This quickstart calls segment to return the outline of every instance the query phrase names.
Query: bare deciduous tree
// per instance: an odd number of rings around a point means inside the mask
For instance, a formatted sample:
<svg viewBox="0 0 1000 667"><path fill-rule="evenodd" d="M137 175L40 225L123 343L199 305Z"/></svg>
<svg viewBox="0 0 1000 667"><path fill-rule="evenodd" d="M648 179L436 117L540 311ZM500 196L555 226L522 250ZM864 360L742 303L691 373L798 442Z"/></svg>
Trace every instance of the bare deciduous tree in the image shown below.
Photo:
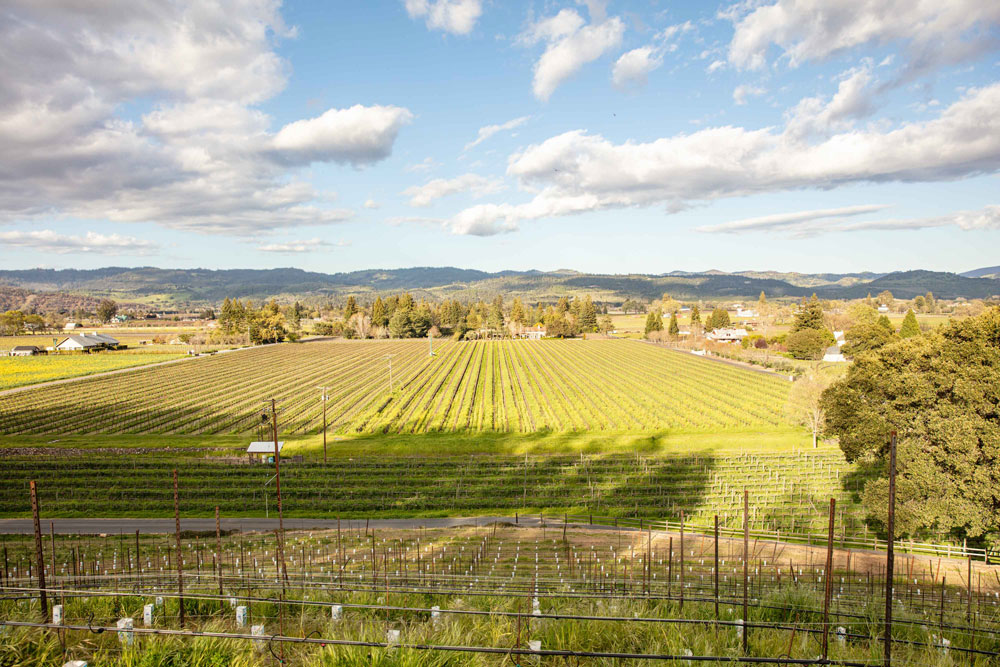
<svg viewBox="0 0 1000 667"><path fill-rule="evenodd" d="M795 381L789 394L786 410L790 418L796 423L811 429L814 449L818 446L818 437L824 426L825 415L820 400L823 392L831 382L815 371L801 377Z"/></svg>

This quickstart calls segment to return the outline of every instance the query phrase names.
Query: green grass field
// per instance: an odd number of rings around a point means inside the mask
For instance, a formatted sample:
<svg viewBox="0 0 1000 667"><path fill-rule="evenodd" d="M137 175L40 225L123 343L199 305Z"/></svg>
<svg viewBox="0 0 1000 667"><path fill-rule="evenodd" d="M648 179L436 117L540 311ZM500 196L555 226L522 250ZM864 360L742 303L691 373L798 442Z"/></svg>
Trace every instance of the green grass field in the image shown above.
<svg viewBox="0 0 1000 667"><path fill-rule="evenodd" d="M184 357L180 354L144 353L128 351L122 352L115 351L95 354L55 354L26 357L0 357L0 390L8 389L55 380L89 375L119 369L158 363Z"/></svg>

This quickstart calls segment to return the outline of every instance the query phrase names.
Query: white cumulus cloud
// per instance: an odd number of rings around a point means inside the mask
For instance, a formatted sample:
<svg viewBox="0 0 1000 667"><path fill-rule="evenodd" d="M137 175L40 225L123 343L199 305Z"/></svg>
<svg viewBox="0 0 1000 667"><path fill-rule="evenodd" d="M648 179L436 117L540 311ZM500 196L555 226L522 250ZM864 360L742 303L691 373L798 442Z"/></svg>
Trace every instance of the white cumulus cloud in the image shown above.
<svg viewBox="0 0 1000 667"><path fill-rule="evenodd" d="M388 156L401 126L411 118L408 110L391 106L352 106L272 129L272 118L254 106L277 95L285 86L289 65L275 52L277 40L294 38L295 31L284 24L275 0L219 0L209 3L186 0L158 3L81 3L70 0L10 0L0 12L0 201L0 222L57 216L126 222L147 221L175 229L244 235L279 227L324 224L347 219L352 212L329 208L326 194L320 193L296 169L316 160L363 166ZM136 105L151 107L140 118L123 115Z"/></svg>
<svg viewBox="0 0 1000 667"><path fill-rule="evenodd" d="M414 19L423 18L429 29L440 30L454 34L463 35L471 32L482 13L482 0L405 0L404 5L409 16Z"/></svg>
<svg viewBox="0 0 1000 667"><path fill-rule="evenodd" d="M645 142L614 143L603 137L580 130L565 132L510 156L507 172L534 196L527 204L476 205L454 217L452 231L466 228L503 230L526 220L602 209L662 205L674 211L699 201L800 188L830 188L858 182L930 182L994 172L1000 169L1000 117L994 111L1000 107L1000 83L972 90L928 121L902 123L892 128L849 126L809 141L788 127L753 129L732 126L716 127Z"/></svg>
<svg viewBox="0 0 1000 667"><path fill-rule="evenodd" d="M401 127L412 119L412 114L406 109L394 106L375 106L367 107L356 105L346 109L332 109L317 118L296 121L285 126L274 136L273 145L277 158L293 163L324 162L345 162L356 166L371 163L388 157Z"/></svg>
<svg viewBox="0 0 1000 667"><path fill-rule="evenodd" d="M613 67L612 80L615 85L622 88L631 84L638 85L644 85L647 80L648 74L662 65L663 55L661 51L651 46L644 46L627 52L620 56Z"/></svg>
<svg viewBox="0 0 1000 667"><path fill-rule="evenodd" d="M749 3L741 6L750 8L749 12L740 12L740 6L727 14L734 19L734 35L729 46L728 61L739 68L759 69L765 65L771 45L777 47L792 66L811 60L822 60L833 54L864 45L883 45L900 42L908 55L910 69L920 70L964 61L981 55L996 45L996 27L1000 20L1000 3L980 0L951 0L947 2L929 2L909 0L779 0L761 5Z"/></svg>
<svg viewBox="0 0 1000 667"><path fill-rule="evenodd" d="M557 15L542 19L530 26L518 39L525 44L546 43L546 48L534 67L533 91L538 100L547 101L558 86L575 74L585 65L598 59L610 50L618 46L624 33L625 25L618 17L607 18L599 23L586 24L584 20L574 9L563 9Z"/></svg>

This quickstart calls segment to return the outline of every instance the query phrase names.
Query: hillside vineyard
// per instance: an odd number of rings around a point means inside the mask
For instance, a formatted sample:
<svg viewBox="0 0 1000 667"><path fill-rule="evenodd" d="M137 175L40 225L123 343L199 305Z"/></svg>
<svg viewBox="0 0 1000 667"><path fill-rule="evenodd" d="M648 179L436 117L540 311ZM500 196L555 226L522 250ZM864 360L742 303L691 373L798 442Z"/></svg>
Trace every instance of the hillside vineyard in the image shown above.
<svg viewBox="0 0 1000 667"><path fill-rule="evenodd" d="M436 342L431 357L427 341L321 342L264 347L201 358L164 367L37 388L0 396L0 434L98 433L140 433L183 434L253 433L260 425L262 400L274 396L281 403L280 429L285 434L317 433L323 424L319 385L329 386L328 421L330 433L416 433L446 431L508 432L766 427L782 425L789 384L779 377L756 373L638 342L610 340L588 341L554 341Z"/></svg>

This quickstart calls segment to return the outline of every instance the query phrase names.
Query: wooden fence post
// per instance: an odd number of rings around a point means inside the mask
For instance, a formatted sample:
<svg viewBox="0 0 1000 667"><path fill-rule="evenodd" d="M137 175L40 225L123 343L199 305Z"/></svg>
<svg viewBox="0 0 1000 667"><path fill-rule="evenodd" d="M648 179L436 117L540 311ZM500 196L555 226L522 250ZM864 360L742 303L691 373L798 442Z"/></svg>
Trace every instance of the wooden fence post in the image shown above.
<svg viewBox="0 0 1000 667"><path fill-rule="evenodd" d="M35 480L30 480L30 498L33 517L38 583L40 591L41 614L42 622L48 622L48 609L45 578L45 568L39 514L39 508L37 496L37 489Z"/></svg>

